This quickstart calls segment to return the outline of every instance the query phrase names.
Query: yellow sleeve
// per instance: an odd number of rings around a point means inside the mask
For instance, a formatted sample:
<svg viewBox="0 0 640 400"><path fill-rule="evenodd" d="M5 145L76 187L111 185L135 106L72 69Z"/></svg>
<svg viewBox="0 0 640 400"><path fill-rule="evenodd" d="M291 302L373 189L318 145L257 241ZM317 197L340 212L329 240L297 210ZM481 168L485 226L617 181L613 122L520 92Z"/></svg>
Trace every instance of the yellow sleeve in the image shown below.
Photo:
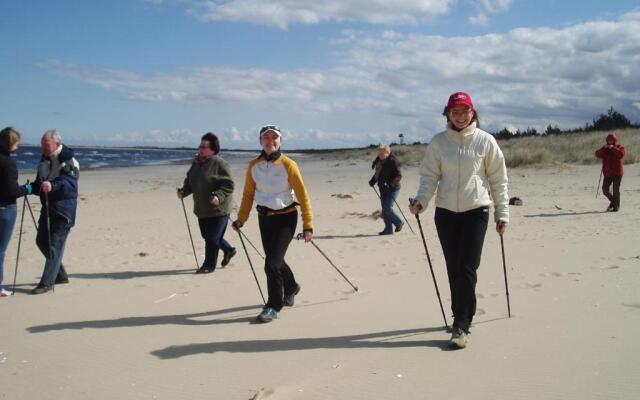
<svg viewBox="0 0 640 400"><path fill-rule="evenodd" d="M252 169L258 160L252 160L249 164L246 171L244 189L242 197L240 208L238 211L238 218L239 222L243 224L247 221L252 205L253 205L256 187L256 183L252 175Z"/></svg>
<svg viewBox="0 0 640 400"><path fill-rule="evenodd" d="M299 169L297 165L293 160L286 158L286 164L288 175L288 180L290 185L294 191L297 199L301 206L301 211L303 223L303 229L313 230L313 216L310 198L305 186Z"/></svg>

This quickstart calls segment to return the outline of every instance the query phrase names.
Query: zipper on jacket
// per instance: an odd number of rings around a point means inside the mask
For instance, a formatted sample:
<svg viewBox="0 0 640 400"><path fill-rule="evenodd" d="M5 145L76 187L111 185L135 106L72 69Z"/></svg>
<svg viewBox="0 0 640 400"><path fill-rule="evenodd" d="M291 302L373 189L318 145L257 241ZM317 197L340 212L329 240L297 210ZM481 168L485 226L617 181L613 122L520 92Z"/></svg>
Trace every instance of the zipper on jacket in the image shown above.
<svg viewBox="0 0 640 400"><path fill-rule="evenodd" d="M458 153L458 171L457 188L456 193L457 203L457 207L456 211L460 213L460 203L459 199L460 191L461 169L461 161L462 147L463 143L461 139L461 143L459 144ZM463 139L465 138L460 138Z"/></svg>

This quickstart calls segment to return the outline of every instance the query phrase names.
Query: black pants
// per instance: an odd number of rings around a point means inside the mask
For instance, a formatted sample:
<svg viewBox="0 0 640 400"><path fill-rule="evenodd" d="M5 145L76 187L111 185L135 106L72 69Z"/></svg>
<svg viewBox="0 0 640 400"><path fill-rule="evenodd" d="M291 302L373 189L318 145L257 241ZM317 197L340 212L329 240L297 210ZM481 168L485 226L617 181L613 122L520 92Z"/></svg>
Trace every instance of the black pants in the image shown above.
<svg viewBox="0 0 640 400"><path fill-rule="evenodd" d="M289 266L284 259L288 247L295 233L298 217L298 212L296 210L288 213L269 216L259 216L259 225L263 247L265 254L265 271L267 279L268 293L268 300L266 306L279 311L283 308L283 298L285 294L289 295L295 291L297 287L294 275Z"/></svg>
<svg viewBox="0 0 640 400"><path fill-rule="evenodd" d="M475 290L477 279L477 270L480 264L482 249L489 218L489 207L483 207L459 213L436 207L435 222L440 242L442 246L446 262L452 301L452 310L454 318L453 326L468 332L476 309L476 299Z"/></svg>
<svg viewBox="0 0 640 400"><path fill-rule="evenodd" d="M620 206L620 188L622 176L605 176L603 180L602 190L604 195L608 199L615 210L618 210ZM610 192L611 186L613 186L613 193Z"/></svg>

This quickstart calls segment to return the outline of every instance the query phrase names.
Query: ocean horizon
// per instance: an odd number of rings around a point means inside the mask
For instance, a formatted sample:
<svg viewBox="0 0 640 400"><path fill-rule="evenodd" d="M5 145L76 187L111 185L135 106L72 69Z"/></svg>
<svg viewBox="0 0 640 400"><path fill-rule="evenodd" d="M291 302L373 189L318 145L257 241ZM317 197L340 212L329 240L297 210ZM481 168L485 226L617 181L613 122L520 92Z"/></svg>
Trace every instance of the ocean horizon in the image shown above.
<svg viewBox="0 0 640 400"><path fill-rule="evenodd" d="M196 148L191 149L181 148L177 149L163 148L129 147L123 148L114 147L68 146L74 150L75 157L80 164L81 169L93 169L116 168L139 166L150 166L180 164L189 164L197 152ZM21 145L13 156L19 170L35 170L41 157L41 151L40 146L30 145ZM226 150L222 149L220 154L225 160L231 163L242 162L247 162L258 154L259 150L252 151L236 150Z"/></svg>

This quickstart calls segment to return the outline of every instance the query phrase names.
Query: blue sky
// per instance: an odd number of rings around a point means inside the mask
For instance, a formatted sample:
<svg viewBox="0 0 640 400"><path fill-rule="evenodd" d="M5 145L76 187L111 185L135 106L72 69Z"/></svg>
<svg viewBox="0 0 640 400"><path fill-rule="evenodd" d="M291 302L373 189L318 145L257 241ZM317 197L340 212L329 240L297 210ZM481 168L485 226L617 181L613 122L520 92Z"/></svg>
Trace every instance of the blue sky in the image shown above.
<svg viewBox="0 0 640 400"><path fill-rule="evenodd" d="M195 146L204 132L213 131L221 137L223 147L248 149L257 148L257 130L264 124L278 124L284 132L284 148L327 148L360 146L397 140L400 132L409 141L427 141L445 126L441 111L451 91L469 91L486 130L534 127L543 130L549 124L569 128L583 125L612 106L636 122L640 122L640 1L460 0L270 0L153 0L71 1L3 0L0 4L0 86L0 126L15 126L24 135L24 142L37 142L45 129L59 128L66 143L89 145Z"/></svg>

